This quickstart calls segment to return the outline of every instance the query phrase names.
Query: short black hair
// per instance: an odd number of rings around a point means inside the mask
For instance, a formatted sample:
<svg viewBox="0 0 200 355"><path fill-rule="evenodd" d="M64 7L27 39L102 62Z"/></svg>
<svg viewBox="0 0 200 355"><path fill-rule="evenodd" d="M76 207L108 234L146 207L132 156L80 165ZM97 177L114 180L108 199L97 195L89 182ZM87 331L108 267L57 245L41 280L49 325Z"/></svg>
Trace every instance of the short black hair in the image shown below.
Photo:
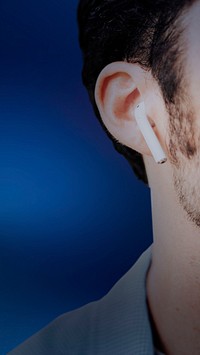
<svg viewBox="0 0 200 355"><path fill-rule="evenodd" d="M157 81L161 89L166 105L174 104L177 93L179 89L183 73L180 69L184 52L184 48L181 47L180 41L183 30L178 21L181 13L195 2L194 0L94 0L80 0L78 8L79 40L83 55L83 69L82 74L83 82L87 89L95 112L101 124L108 135L112 140L117 151L126 157L139 179L148 184L148 180L142 155L130 148L118 142L108 131L104 125L95 102L94 93L96 81L101 70L107 65L112 62L124 60L123 61L140 64L145 70L151 70L152 74Z"/></svg>

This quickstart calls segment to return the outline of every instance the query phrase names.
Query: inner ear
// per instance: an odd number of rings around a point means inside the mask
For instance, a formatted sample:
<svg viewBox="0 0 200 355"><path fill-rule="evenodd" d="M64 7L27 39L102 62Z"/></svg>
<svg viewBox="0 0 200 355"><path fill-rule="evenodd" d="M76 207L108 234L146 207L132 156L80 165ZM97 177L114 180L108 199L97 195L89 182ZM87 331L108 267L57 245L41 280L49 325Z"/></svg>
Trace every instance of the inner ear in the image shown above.
<svg viewBox="0 0 200 355"><path fill-rule="evenodd" d="M137 88L135 89L128 95L127 96L125 100L124 101L124 112L128 112L133 104L134 102L134 106L136 102L140 100L138 99L142 96L141 95L138 89Z"/></svg>
<svg viewBox="0 0 200 355"><path fill-rule="evenodd" d="M114 112L117 118L121 120L124 119L128 121L130 121L134 118L131 116L134 115L133 109L136 105L136 102L139 102L141 97L141 95L138 89L136 88L130 92L130 94L124 96L118 97L118 98L115 104L115 108Z"/></svg>
<svg viewBox="0 0 200 355"><path fill-rule="evenodd" d="M114 82L112 81L117 81L121 84L118 86L124 89L129 89L132 85L132 79L130 75L124 72L120 71L117 72L104 78L101 90L101 94L100 98L102 101L103 103L106 93L107 89L110 83Z"/></svg>

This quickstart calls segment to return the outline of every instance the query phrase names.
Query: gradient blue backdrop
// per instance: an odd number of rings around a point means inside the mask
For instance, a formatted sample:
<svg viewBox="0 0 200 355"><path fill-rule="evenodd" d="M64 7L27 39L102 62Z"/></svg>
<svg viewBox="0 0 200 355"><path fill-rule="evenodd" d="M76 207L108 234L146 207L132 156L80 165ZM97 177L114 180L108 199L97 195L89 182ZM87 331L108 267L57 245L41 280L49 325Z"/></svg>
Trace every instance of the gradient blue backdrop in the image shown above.
<svg viewBox="0 0 200 355"><path fill-rule="evenodd" d="M0 355L5 353L60 314L99 297L106 293L121 275L127 271L139 255L151 242L152 237L150 211L149 190L135 178L128 164L123 157L117 154L95 118L89 103L87 95L81 83L81 54L78 47L76 19L76 9L78 1L50 0L8 0L0 2L0 22L1 26L0 39L1 50L0 59Z"/></svg>

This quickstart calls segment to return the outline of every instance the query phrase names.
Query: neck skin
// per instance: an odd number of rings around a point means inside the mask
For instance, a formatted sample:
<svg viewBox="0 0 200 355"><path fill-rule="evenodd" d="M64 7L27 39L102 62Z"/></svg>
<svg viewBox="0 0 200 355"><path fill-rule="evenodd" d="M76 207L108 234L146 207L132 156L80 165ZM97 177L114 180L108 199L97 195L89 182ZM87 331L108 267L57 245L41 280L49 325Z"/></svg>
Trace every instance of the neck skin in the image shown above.
<svg viewBox="0 0 200 355"><path fill-rule="evenodd" d="M172 172L169 162L157 167L151 157L144 158L148 174L149 181L151 188L151 195L154 241L152 251L152 263L147 278L147 297L150 310L157 332L162 344L163 350L167 355L200 355L200 230L188 220L187 215L179 204L173 185Z"/></svg>

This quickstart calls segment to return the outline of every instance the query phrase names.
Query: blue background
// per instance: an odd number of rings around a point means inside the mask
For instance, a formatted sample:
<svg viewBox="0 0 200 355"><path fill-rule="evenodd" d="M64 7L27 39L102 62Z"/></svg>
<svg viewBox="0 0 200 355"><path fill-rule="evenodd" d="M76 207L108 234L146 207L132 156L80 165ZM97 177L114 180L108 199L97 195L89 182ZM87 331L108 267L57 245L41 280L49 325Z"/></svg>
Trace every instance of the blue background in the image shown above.
<svg viewBox="0 0 200 355"><path fill-rule="evenodd" d="M12 348L62 313L102 296L130 267L143 250L151 243L152 234L151 227L149 189L136 179L125 159L117 154L94 116L81 81L81 55L78 45L76 19L76 9L78 1L50 0L8 0L0 2L0 146L0 354L4 354Z"/></svg>

